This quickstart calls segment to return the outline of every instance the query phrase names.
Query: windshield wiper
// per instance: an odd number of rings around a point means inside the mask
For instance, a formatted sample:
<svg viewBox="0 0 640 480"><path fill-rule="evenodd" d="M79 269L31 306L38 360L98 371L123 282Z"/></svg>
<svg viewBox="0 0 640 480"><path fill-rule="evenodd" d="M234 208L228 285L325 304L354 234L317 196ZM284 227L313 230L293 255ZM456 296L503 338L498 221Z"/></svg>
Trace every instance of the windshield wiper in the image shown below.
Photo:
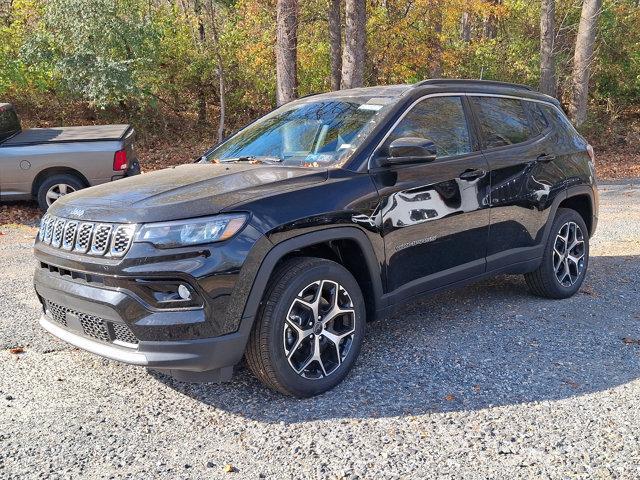
<svg viewBox="0 0 640 480"><path fill-rule="evenodd" d="M273 156L245 156L241 157L220 160L221 163L234 162L252 162L269 164L282 163L283 159Z"/></svg>

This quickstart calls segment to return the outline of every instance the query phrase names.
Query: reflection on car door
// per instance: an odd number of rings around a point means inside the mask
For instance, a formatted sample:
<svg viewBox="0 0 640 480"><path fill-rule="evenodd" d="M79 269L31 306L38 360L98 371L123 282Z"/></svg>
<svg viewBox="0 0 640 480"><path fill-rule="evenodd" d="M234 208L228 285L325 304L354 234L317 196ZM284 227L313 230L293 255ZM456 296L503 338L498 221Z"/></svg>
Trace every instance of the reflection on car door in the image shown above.
<svg viewBox="0 0 640 480"><path fill-rule="evenodd" d="M475 141L467 122L467 107L463 98L458 96L431 96L413 105L386 138L376 156L384 156L391 141L403 137L420 137L434 141L438 153L435 162L391 167L371 172L380 195L381 201L374 220L381 228L385 244L387 263L386 267L387 291L403 298L479 274L484 273L489 221L489 214L487 198L489 185L488 166Z"/></svg>
<svg viewBox="0 0 640 480"><path fill-rule="evenodd" d="M487 270L494 270L539 256L538 250L541 245L550 207L556 195L564 189L564 174L557 165L555 156L558 149L554 135L537 103L514 98L479 96L469 96L469 102L477 118L482 137L483 149L491 170L491 225L488 244L487 259Z"/></svg>

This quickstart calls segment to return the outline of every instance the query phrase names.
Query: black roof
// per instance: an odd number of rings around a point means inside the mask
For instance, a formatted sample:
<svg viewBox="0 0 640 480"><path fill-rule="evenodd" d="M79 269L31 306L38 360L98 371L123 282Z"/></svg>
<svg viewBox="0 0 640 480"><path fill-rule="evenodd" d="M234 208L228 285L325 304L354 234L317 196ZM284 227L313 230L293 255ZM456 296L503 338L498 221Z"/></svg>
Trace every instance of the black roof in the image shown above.
<svg viewBox="0 0 640 480"><path fill-rule="evenodd" d="M482 93L510 95L544 101L560 106L558 100L553 97L543 94L526 85L489 80L465 79L428 79L416 83L412 87L445 92L463 91L466 93Z"/></svg>
<svg viewBox="0 0 640 480"><path fill-rule="evenodd" d="M454 93L462 91L468 93L486 93L518 96L552 103L559 106L558 100L552 97L543 94L526 85L489 80L463 79L428 79L412 84L384 85L343 90L307 95L315 100L325 98L387 97L394 98L402 96L418 89L435 92L450 92Z"/></svg>
<svg viewBox="0 0 640 480"><path fill-rule="evenodd" d="M499 87L512 88L517 88L531 91L533 89L526 85L490 80L468 79L453 79L440 78L436 79L427 79L416 83L414 86L435 85L462 85L467 86L471 85L476 86Z"/></svg>

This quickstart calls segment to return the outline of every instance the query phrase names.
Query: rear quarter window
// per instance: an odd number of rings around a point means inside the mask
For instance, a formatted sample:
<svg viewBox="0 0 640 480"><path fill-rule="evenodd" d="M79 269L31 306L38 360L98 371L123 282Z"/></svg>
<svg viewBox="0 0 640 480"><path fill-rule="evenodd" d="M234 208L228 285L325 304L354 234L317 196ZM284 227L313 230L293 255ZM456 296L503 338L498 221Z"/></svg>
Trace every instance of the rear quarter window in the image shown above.
<svg viewBox="0 0 640 480"><path fill-rule="evenodd" d="M486 148L494 148L521 143L536 135L529 124L529 119L522 101L516 99L496 97L470 97L471 102L475 109Z"/></svg>
<svg viewBox="0 0 640 480"><path fill-rule="evenodd" d="M578 149L586 148L587 142L576 130L564 113L554 106L545 104L541 106L545 116L548 120L550 124L550 128L558 135L562 138L563 142L569 142L574 147Z"/></svg>

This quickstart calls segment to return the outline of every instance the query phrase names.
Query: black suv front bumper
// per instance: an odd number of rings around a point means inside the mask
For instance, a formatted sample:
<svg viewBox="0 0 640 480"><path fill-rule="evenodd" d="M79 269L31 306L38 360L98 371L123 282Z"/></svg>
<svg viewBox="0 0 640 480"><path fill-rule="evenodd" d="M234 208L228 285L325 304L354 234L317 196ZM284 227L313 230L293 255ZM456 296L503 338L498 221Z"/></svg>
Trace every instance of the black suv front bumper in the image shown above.
<svg viewBox="0 0 640 480"><path fill-rule="evenodd" d="M249 225L241 235L215 245L161 250L144 243L134 243L124 259L102 257L63 250L37 240L34 248L37 264L33 284L44 311L39 323L50 333L75 346L110 359L165 371L177 378L192 381L211 381L228 379L233 368L242 358L253 321L251 314L243 315L244 307L254 272L240 275L248 253L258 240L269 243ZM176 289L178 285L187 286L193 297L186 301L171 297L166 301L166 294ZM260 262L247 262L255 267Z"/></svg>
<svg viewBox="0 0 640 480"><path fill-rule="evenodd" d="M231 368L241 360L248 335L251 321L241 322L245 327L236 332L216 337L176 340L153 341L138 339L115 306L125 304L132 300L126 292L109 290L64 279L39 267L35 275L35 288L43 306L44 311L40 319L41 326L51 334L75 346L101 356L126 363L165 371L185 380L226 380L231 372ZM185 312L165 312L165 321L169 322L172 315L178 316ZM200 377L195 372L207 372ZM186 372L194 372L191 376Z"/></svg>

